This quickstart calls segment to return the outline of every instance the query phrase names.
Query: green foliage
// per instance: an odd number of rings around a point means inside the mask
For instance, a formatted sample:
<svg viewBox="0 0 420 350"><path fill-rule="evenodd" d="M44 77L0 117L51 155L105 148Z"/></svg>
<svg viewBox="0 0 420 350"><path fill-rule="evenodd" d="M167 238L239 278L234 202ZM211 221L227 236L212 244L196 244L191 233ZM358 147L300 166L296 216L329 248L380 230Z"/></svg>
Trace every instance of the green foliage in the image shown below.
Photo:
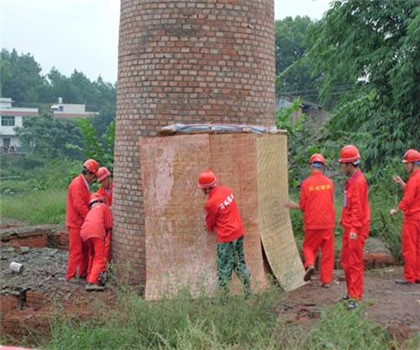
<svg viewBox="0 0 420 350"><path fill-rule="evenodd" d="M84 147L83 149L73 145L68 144L67 147L72 148L78 149L83 152L86 158L92 158L99 162L100 166L105 166L109 169L113 170L113 156L114 150L115 128L115 121L111 122L108 127L105 134L100 138L97 133L89 119L79 119L77 123L84 140Z"/></svg>
<svg viewBox="0 0 420 350"><path fill-rule="evenodd" d="M398 1L391 0L353 1L336 1L323 19L311 26L308 36L309 49L308 55L321 88L322 101L326 103L331 93L337 93L338 100L333 112L330 126L331 136L330 140L341 140L345 134L354 140L363 135L360 141L366 151L362 155L366 169L370 170L384 163L392 156L401 156L406 149L418 147L420 143L420 134L418 130L418 112L420 108L420 52L419 48L420 19L420 8L417 0ZM338 86L347 88L342 90L337 90Z"/></svg>
<svg viewBox="0 0 420 350"><path fill-rule="evenodd" d="M55 118L50 114L44 114L38 117L24 118L22 127L16 127L16 134L19 138L22 144L28 152L28 159L37 160L41 163L47 160L55 159L63 157L69 157L80 158L80 153L70 150L66 147L66 143L81 144L81 135L74 121L68 120L63 120Z"/></svg>
<svg viewBox="0 0 420 350"><path fill-rule="evenodd" d="M289 179L290 187L296 188L307 174L307 171L302 172L302 169L307 169L307 166L310 155L318 151L317 147L313 145L314 138L311 136L309 127L306 119L306 115L300 112L301 99L297 99L289 107L280 109L276 111L276 125L278 129L286 130L288 134L289 148L288 160L289 166Z"/></svg>
<svg viewBox="0 0 420 350"><path fill-rule="evenodd" d="M30 54L20 55L14 49L10 53L3 48L0 54L0 86L1 96L6 97L12 97L15 102L19 105L25 102L29 104L35 103L39 100L43 85L43 79L40 75L41 67Z"/></svg>
<svg viewBox="0 0 420 350"><path fill-rule="evenodd" d="M178 297L171 299L163 299L158 302L149 302L131 294L124 294L119 302L118 310L109 311L105 320L94 319L89 322L80 323L72 327L65 321L54 326L51 342L46 347L50 349L63 348L91 349L96 348L118 349L125 348L166 348L185 349L208 348L231 348L239 346L243 348L253 348L266 347L275 344L276 332L276 315L271 311L274 307L276 293L267 292L264 297L254 299L252 305L241 297L231 297L223 302L221 299L212 299L203 296L195 300L191 299L189 293L184 291Z"/></svg>
<svg viewBox="0 0 420 350"><path fill-rule="evenodd" d="M28 223L33 225L50 223L53 224L64 224L66 196L66 191L53 189L54 190L34 191L29 194L21 194L11 197L9 196L0 200L0 217L3 218L7 217L8 218L20 220L24 219Z"/></svg>
<svg viewBox="0 0 420 350"><path fill-rule="evenodd" d="M111 123L115 122L116 111L115 104L115 100L113 104L109 104L103 106L98 114L89 119L97 134L103 137L107 138L110 128L115 128L115 125L111 127Z"/></svg>
<svg viewBox="0 0 420 350"><path fill-rule="evenodd" d="M15 102L17 106L31 106L43 108L42 104L49 105L57 101L58 97L61 97L65 103L82 104L86 104L87 110L101 111L105 108L115 108L116 102L116 89L115 85L104 82L102 78L98 77L96 81L92 82L81 72L75 70L70 77L63 76L58 70L54 68L45 76L41 76L41 67L30 54L24 54L20 55L13 49L11 53L4 48L0 54L0 88L3 97L11 97Z"/></svg>
<svg viewBox="0 0 420 350"><path fill-rule="evenodd" d="M393 348L393 343L385 331L378 325L363 317L363 306L361 309L349 312L344 304L338 304L332 308L324 310L321 315L321 319L316 328L311 332L310 337L307 338L303 348L308 349L375 349L379 350Z"/></svg>
<svg viewBox="0 0 420 350"><path fill-rule="evenodd" d="M278 129L287 130L289 143L288 147L289 151L288 157L289 167L289 182L291 188L296 189L302 180L309 175L308 163L310 156L316 153L322 153L327 160L326 171L329 173L338 173L338 160L341 147L346 144L345 138L341 139L339 144L335 141L330 140L330 132L322 127L318 129L315 128L305 114L300 112L301 99L296 99L290 107L280 109L276 111L276 125Z"/></svg>
<svg viewBox="0 0 420 350"><path fill-rule="evenodd" d="M275 34L276 76L276 91L279 93L286 93L294 95L314 101L317 101L317 95L316 88L314 84L314 79L311 78L311 68L310 63L306 58L305 42L307 38L306 34L311 24L313 23L309 17L302 17L298 16L294 19L290 16L282 20L275 21Z"/></svg>
<svg viewBox="0 0 420 350"><path fill-rule="evenodd" d="M343 305L339 304L322 312L321 319L312 331L282 322L282 315L278 313L279 291L273 287L247 300L237 296L222 300L209 298L204 296L192 300L188 292L183 292L171 299L164 299L154 302L146 301L133 294L121 293L117 308L111 309L109 305L97 305L98 311L95 316L88 321L71 322L65 317L56 320L52 328L52 338L43 344L41 348L56 349L70 348L85 349L214 349L321 349L327 348L338 349L377 349L392 348L393 343L382 329L364 317L360 311L349 312Z"/></svg>
<svg viewBox="0 0 420 350"><path fill-rule="evenodd" d="M115 107L116 101L116 89L112 84L106 83L99 77L96 82L91 82L84 74L75 70L69 78L63 75L57 70L54 67L47 75L45 78L45 85L48 92L48 97L45 102L57 101L60 96L66 103L85 104L88 110L100 111L101 109L110 105Z"/></svg>

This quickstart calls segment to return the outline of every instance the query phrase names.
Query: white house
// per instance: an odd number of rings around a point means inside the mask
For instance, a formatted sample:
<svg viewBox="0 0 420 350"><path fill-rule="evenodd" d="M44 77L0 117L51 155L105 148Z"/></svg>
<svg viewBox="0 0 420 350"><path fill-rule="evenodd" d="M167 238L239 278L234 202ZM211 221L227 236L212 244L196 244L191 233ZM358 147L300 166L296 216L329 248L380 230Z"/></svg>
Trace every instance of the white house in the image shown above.
<svg viewBox="0 0 420 350"><path fill-rule="evenodd" d="M58 98L58 103L51 106L53 113L54 117L59 118L73 119L76 118L88 118L93 116L97 113L93 112L86 112L84 104L66 104L62 103L62 98Z"/></svg>
<svg viewBox="0 0 420 350"><path fill-rule="evenodd" d="M27 108L13 107L11 98L0 97L0 114L1 118L0 133L0 150L3 152L16 152L20 150L21 146L18 137L16 136L15 127L21 127L23 123L23 118L27 117L31 117L38 116L39 112L38 108Z"/></svg>

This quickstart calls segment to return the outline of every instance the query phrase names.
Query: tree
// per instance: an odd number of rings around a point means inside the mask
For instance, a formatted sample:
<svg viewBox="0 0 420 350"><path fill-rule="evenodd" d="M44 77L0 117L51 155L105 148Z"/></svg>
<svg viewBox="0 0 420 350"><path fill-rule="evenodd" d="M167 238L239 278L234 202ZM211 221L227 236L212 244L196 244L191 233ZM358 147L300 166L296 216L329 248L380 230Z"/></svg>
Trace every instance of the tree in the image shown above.
<svg viewBox="0 0 420 350"><path fill-rule="evenodd" d="M85 158L92 158L98 161L101 165L106 167L111 170L113 169L115 134L115 121L112 121L108 126L104 134L100 137L99 137L90 120L86 119L80 119L76 122L83 137L84 148L71 145L78 149L85 155Z"/></svg>
<svg viewBox="0 0 420 350"><path fill-rule="evenodd" d="M311 46L308 54L314 69L314 74L320 78L322 100L325 102L332 93L339 93L340 97L334 109L328 136L343 143L350 141L359 144L363 150L364 162L368 169L382 166L387 158L394 156L401 156L407 148L416 148L420 143L420 134L418 130L420 103L420 8L418 0L360 0L344 1L336 1L324 18L313 26L309 32ZM346 87L341 85L346 82Z"/></svg>
<svg viewBox="0 0 420 350"><path fill-rule="evenodd" d="M298 16L294 19L290 16L282 20L275 21L275 49L277 85L277 93L286 93L308 99L313 101L317 101L317 92L311 76L311 68L310 63L306 58L306 53L305 42L309 28L313 23L309 17L302 17Z"/></svg>
<svg viewBox="0 0 420 350"><path fill-rule="evenodd" d="M17 134L22 144L28 151L29 157L33 157L39 159L48 160L65 157L77 158L81 159L82 154L78 151L67 147L68 144L75 144L80 146L82 143L82 138L79 130L75 122L70 120L62 120L54 118L51 114L44 114L38 117L28 117L23 120L23 126L15 128Z"/></svg>
<svg viewBox="0 0 420 350"><path fill-rule="evenodd" d="M17 105L37 103L38 101L40 92L44 84L44 78L40 75L41 69L39 65L30 54L20 55L14 49L10 54L7 50L3 49L0 54L0 84L2 97L11 97Z"/></svg>

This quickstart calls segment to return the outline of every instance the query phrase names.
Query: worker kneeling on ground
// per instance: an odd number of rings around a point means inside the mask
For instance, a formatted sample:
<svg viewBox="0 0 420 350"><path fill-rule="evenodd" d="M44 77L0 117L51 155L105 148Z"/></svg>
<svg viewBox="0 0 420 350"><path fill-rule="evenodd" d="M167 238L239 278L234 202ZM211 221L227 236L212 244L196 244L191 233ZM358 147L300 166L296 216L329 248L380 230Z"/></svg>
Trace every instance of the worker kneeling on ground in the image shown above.
<svg viewBox="0 0 420 350"><path fill-rule="evenodd" d="M96 193L95 193L90 196L89 207L90 209L81 228L81 239L88 245L88 254L89 258L86 291L99 291L104 290L104 286L99 281L101 273L104 273L107 269L107 265L108 261L106 255L106 236L109 234L112 227L112 217L111 212L108 206L105 202L105 199Z"/></svg>
<svg viewBox="0 0 420 350"><path fill-rule="evenodd" d="M205 170L199 176L198 181L198 185L202 190L204 194L209 195L205 205L206 214L205 223L205 227L210 234L215 230L217 235L217 265L218 283L223 293L227 293L229 284L234 270L240 281L244 284L245 296L249 296L251 292L250 283L250 274L246 265L243 247L244 237L244 228L239 210L235 198L231 189L224 186L217 186L217 180L215 174L209 170Z"/></svg>
<svg viewBox="0 0 420 350"><path fill-rule="evenodd" d="M299 209L303 212L304 230L304 236L303 249L305 272L304 281L309 281L314 273L316 256L319 250L321 251L321 261L320 278L322 287L327 288L330 286L333 278L334 258L334 233L335 219L334 196L334 185L331 179L323 174L325 167L325 159L322 154L313 154L309 160L310 176L303 181L301 185L300 199L299 204L292 202L284 204L289 209Z"/></svg>

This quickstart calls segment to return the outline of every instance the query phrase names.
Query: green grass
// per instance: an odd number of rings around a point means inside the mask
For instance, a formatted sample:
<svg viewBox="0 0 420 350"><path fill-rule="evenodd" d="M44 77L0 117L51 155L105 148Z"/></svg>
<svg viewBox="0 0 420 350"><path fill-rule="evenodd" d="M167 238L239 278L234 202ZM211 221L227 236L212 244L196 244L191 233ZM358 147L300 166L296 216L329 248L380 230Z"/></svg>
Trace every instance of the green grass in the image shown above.
<svg viewBox="0 0 420 350"><path fill-rule="evenodd" d="M363 307L356 311L349 311L341 304L324 310L318 323L308 331L308 324L302 323L303 327L288 324L282 320L282 315L278 304L281 297L279 290L273 287L263 293L248 300L238 296L232 296L227 299L212 299L204 297L192 300L186 292L173 299L164 299L156 302L146 301L136 295L127 293L120 295L117 307L111 310L107 305L97 305L98 312L88 322L72 321L62 315L53 325L51 338L40 344L41 348L50 349L204 349L345 349L391 349L394 344L380 327L363 317Z"/></svg>
<svg viewBox="0 0 420 350"><path fill-rule="evenodd" d="M64 224L66 200L67 191L62 189L51 189L53 190L27 192L13 196L3 196L0 201L0 218L6 218L19 220L23 220L33 225L42 224Z"/></svg>
<svg viewBox="0 0 420 350"><path fill-rule="evenodd" d="M311 333L304 348L311 349L338 349L342 350L349 349L360 349L379 350L396 348L386 332L376 324L372 322L363 316L363 304L359 309L350 311L346 309L346 304L338 304L333 307L326 309L322 312L321 319L316 328Z"/></svg>

